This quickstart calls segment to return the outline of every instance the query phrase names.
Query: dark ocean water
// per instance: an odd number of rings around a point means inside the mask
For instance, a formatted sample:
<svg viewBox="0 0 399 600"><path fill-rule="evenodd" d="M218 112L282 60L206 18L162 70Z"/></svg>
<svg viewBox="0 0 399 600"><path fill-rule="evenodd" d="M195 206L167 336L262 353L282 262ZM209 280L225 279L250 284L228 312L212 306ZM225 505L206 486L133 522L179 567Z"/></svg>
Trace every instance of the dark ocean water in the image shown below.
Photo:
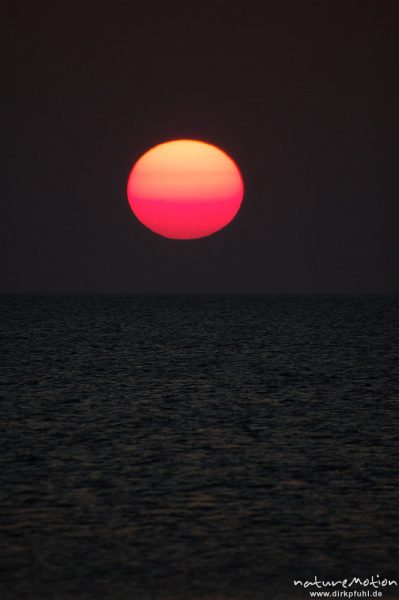
<svg viewBox="0 0 399 600"><path fill-rule="evenodd" d="M293 579L380 575L399 578L399 426L399 297L337 297L183 296L136 296L2 297L1 302L3 356L1 369L0 576L0 599L117 599L142 600L293 598Z"/></svg>

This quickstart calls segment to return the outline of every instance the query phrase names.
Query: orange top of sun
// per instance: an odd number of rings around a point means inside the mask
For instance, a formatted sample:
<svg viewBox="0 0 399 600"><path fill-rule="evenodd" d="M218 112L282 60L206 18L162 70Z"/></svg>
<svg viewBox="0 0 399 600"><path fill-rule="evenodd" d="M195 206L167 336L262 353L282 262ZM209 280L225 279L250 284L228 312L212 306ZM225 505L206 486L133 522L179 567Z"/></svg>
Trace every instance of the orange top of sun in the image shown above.
<svg viewBox="0 0 399 600"><path fill-rule="evenodd" d="M127 190L130 206L137 218L149 229L165 237L177 239L194 239L210 235L226 226L236 215L242 202L244 187L240 172L236 164L225 152L211 144L196 140L181 139L162 143L147 151L135 164L129 176Z"/></svg>

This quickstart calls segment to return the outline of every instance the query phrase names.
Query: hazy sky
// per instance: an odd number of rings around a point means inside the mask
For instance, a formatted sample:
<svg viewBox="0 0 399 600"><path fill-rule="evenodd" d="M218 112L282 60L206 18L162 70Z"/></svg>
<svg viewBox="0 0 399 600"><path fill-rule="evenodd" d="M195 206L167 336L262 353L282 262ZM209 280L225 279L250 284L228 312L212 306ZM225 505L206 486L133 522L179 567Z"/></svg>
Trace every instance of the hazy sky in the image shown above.
<svg viewBox="0 0 399 600"><path fill-rule="evenodd" d="M5 92L2 99L4 184L2 189L1 250L1 292L399 292L398 245L398 136L399 132L398 55L399 4L395 1L352 0L237 2L86 2L27 2L11 2L3 11L2 53ZM205 239L186 242L162 239L144 228L131 213L126 196L126 179L135 160L153 144L179 137L198 138L220 146L234 158L242 170L246 192L241 211L233 223L221 232Z"/></svg>

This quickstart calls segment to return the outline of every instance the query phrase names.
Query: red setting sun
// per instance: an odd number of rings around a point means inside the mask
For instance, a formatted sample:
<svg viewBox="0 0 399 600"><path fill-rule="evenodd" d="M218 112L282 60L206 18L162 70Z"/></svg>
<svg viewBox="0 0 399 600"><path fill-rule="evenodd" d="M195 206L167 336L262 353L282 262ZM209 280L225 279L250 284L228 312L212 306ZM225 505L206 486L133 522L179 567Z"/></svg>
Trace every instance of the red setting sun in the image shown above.
<svg viewBox="0 0 399 600"><path fill-rule="evenodd" d="M201 141L184 139L170 141L157 145L148 151L135 163L128 180L127 191L130 207L140 222L155 233L168 238L179 239L193 239L208 236L220 230L230 223L239 211L244 191L243 181L239 169L233 160L222 150L210 144Z"/></svg>

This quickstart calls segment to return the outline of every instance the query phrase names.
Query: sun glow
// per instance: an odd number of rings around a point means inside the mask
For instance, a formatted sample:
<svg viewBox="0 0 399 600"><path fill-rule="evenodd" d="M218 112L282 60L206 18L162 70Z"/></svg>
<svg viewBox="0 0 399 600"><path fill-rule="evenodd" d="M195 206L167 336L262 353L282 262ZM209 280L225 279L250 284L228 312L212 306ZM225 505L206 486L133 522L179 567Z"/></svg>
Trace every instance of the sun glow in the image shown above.
<svg viewBox="0 0 399 600"><path fill-rule="evenodd" d="M244 189L242 178L237 165L225 152L210 144L195 140L174 140L157 145L144 154L135 164L129 176L127 190L130 206L137 218L148 228L164 237L178 239L193 239L207 236L221 229L231 222L239 210L242 201Z"/></svg>

